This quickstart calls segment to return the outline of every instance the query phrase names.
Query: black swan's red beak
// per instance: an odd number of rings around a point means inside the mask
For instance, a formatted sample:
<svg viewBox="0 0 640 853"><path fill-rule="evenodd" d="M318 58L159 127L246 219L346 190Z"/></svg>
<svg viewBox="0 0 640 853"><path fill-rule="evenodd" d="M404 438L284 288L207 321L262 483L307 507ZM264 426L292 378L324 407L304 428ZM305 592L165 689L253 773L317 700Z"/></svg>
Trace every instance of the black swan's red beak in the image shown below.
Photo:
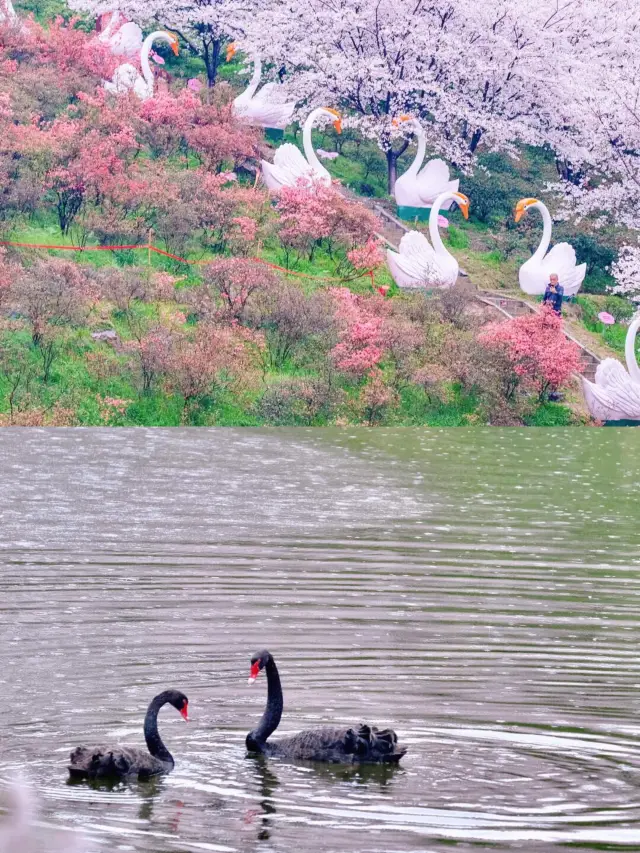
<svg viewBox="0 0 640 853"><path fill-rule="evenodd" d="M188 712L188 703L185 703L183 707L181 708L180 712L183 717L187 722L189 721Z"/></svg>
<svg viewBox="0 0 640 853"><path fill-rule="evenodd" d="M258 676L260 671L260 667L259 662L257 662L251 665L250 675L248 679L248 684L253 684Z"/></svg>

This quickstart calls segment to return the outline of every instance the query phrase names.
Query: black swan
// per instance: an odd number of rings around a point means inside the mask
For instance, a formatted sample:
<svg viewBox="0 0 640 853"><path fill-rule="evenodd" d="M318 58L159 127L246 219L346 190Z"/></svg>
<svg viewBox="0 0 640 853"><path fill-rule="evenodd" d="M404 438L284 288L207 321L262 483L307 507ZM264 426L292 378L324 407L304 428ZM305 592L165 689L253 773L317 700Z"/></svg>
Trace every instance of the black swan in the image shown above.
<svg viewBox="0 0 640 853"><path fill-rule="evenodd" d="M365 724L355 728L326 727L307 730L272 743L267 740L280 724L283 708L283 697L279 674L274 659L267 650L252 656L249 683L253 683L262 669L266 669L268 690L267 706L259 725L246 736L246 748L251 752L297 760L350 764L361 763L397 763L406 753L406 747L398 747L396 733L390 729L380 730Z"/></svg>
<svg viewBox="0 0 640 853"><path fill-rule="evenodd" d="M148 751L127 747L78 747L70 755L69 773L72 779L107 779L136 777L143 781L153 776L168 772L174 767L174 760L162 741L158 732L157 719L159 710L168 702L180 712L184 719L188 722L188 698L182 693L175 690L167 690L156 696L149 705L144 722L144 733Z"/></svg>

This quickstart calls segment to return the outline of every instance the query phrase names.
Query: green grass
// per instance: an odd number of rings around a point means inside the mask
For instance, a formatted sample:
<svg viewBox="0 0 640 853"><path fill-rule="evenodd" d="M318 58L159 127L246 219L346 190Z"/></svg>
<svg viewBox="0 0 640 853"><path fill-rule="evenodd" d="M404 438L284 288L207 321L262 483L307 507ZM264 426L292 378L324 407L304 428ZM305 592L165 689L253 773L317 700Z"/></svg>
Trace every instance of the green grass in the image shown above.
<svg viewBox="0 0 640 853"><path fill-rule="evenodd" d="M407 386L400 392L400 404L397 415L399 422L406 425L453 427L464 426L478 422L477 412L478 402L475 396L464 394L457 385L449 385L444 390L444 395L447 399L443 401L435 394L431 396L418 386Z"/></svg>
<svg viewBox="0 0 640 853"><path fill-rule="evenodd" d="M526 417L524 421L527 426L549 427L570 426L574 421L573 414L570 409L562 404L548 402L539 406L534 413Z"/></svg>

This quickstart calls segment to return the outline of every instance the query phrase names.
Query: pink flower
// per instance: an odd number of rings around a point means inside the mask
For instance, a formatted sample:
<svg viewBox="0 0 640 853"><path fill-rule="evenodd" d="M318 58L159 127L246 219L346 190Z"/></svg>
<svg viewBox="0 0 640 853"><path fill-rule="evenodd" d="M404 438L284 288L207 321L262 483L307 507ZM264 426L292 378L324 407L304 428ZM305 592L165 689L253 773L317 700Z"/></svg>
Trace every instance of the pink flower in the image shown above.
<svg viewBox="0 0 640 853"><path fill-rule="evenodd" d="M438 226L442 228L447 228L449 227L449 223L448 219L444 216L440 214L438 217Z"/></svg>
<svg viewBox="0 0 640 853"><path fill-rule="evenodd" d="M150 56L156 64L160 65L164 65L165 64L165 60L160 55L155 52L151 52Z"/></svg>
<svg viewBox="0 0 640 853"><path fill-rule="evenodd" d="M192 78L188 80L187 85L190 90L198 94L202 89L203 86L200 80L196 78Z"/></svg>
<svg viewBox="0 0 640 853"><path fill-rule="evenodd" d="M355 269L362 270L372 270L381 266L385 261L382 243L378 238L373 237L369 237L365 245L354 249L347 253L348 259Z"/></svg>
<svg viewBox="0 0 640 853"><path fill-rule="evenodd" d="M237 226L243 238L248 242L253 242L256 238L258 226L257 222L249 217L243 216L239 216L232 219L232 223Z"/></svg>
<svg viewBox="0 0 640 853"><path fill-rule="evenodd" d="M603 311L598 314L598 317L603 324L608 325L612 325L616 322L614 317L610 313Z"/></svg>

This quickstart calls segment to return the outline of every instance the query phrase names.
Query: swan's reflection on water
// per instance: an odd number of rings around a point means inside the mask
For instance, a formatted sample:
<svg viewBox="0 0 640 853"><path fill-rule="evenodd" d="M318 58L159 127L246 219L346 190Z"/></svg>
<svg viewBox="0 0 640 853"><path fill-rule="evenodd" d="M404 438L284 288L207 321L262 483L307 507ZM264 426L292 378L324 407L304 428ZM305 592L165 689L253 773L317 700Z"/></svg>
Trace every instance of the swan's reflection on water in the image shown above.
<svg viewBox="0 0 640 853"><path fill-rule="evenodd" d="M400 764L338 764L315 762L294 762L248 753L246 759L253 772L252 776L259 798L256 808L249 808L245 814L245 822L250 825L259 819L257 836L258 840L269 840L273 824L273 818L277 812L275 794L282 784L278 776L278 767L283 771L307 771L313 774L315 782L325 781L333 789L346 783L351 786L373 789L380 792L392 789L394 777L401 777L404 772Z"/></svg>
<svg viewBox="0 0 640 853"><path fill-rule="evenodd" d="M269 839L272 822L271 817L276 814L276 808L273 797L276 790L280 785L279 779L271 766L268 758L263 755L247 755L247 761L251 763L254 773L254 777L260 797L259 808L262 812L252 809L245 814L245 823L250 824L255 820L260 819L256 838L261 841Z"/></svg>

